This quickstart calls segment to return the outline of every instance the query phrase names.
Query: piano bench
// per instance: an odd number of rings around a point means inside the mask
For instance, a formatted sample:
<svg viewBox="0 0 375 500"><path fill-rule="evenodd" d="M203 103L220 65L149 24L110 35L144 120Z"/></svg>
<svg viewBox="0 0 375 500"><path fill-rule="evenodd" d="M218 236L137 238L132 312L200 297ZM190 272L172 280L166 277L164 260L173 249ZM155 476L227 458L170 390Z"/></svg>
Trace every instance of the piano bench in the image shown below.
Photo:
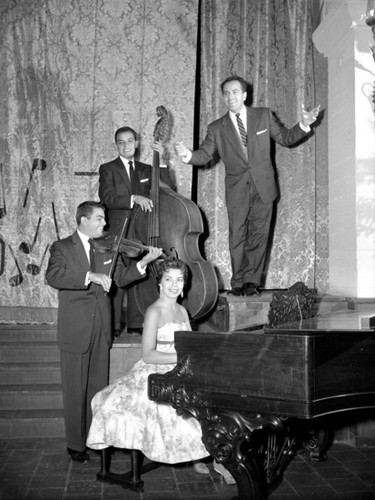
<svg viewBox="0 0 375 500"><path fill-rule="evenodd" d="M116 473L110 471L112 448L106 448L101 450L101 469L97 474L97 480L103 482L114 484L118 484L134 491L143 491L144 482L141 479L141 475L150 471L160 466L161 464L157 462L150 462L143 466L143 462L144 456L142 452L138 450L131 450L131 470L122 474Z"/></svg>

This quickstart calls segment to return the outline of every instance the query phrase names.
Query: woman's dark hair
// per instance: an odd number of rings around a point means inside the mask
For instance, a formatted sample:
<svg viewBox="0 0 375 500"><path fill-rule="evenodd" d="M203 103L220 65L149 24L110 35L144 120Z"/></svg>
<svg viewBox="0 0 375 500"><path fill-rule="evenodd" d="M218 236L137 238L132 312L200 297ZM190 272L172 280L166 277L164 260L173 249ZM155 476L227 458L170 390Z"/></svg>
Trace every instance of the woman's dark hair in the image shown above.
<svg viewBox="0 0 375 500"><path fill-rule="evenodd" d="M159 285L162 278L165 273L172 269L177 269L182 271L183 277L185 284L186 284L188 276L188 268L186 264L181 260L173 258L168 258L157 261L156 280Z"/></svg>

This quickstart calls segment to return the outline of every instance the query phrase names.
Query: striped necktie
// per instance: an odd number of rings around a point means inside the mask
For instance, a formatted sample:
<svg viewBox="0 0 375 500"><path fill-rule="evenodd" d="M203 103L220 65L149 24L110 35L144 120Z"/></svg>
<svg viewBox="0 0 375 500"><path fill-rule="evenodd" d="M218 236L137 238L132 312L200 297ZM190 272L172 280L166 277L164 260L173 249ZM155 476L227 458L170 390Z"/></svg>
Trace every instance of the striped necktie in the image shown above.
<svg viewBox="0 0 375 500"><path fill-rule="evenodd" d="M236 116L238 126L242 142L244 147L247 148L247 134L244 126L242 121L240 117L240 113L237 113Z"/></svg>

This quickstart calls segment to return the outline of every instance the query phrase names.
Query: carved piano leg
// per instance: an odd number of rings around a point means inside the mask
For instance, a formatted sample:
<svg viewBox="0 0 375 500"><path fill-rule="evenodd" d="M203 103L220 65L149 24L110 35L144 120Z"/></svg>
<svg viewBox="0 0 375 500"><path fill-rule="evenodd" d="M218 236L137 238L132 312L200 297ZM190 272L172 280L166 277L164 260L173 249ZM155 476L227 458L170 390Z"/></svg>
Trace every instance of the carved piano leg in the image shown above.
<svg viewBox="0 0 375 500"><path fill-rule="evenodd" d="M329 428L316 428L312 429L309 429L305 438L303 442L303 447L305 451L310 454L310 459L313 461L323 461L327 460L327 451L333 442L334 434L333 430Z"/></svg>
<svg viewBox="0 0 375 500"><path fill-rule="evenodd" d="M294 436L285 422L276 417L256 415L250 415L244 416L234 412L219 412L201 411L198 417L202 427L203 441L209 453L229 471L236 481L238 492L238 500L266 500L282 481L284 472L294 456L296 448Z"/></svg>
<svg viewBox="0 0 375 500"><path fill-rule="evenodd" d="M266 476L258 460L249 458L244 461L243 463L239 464L233 461L228 462L223 464L235 479L239 496L235 500L266 500L268 497L268 488L266 482Z"/></svg>

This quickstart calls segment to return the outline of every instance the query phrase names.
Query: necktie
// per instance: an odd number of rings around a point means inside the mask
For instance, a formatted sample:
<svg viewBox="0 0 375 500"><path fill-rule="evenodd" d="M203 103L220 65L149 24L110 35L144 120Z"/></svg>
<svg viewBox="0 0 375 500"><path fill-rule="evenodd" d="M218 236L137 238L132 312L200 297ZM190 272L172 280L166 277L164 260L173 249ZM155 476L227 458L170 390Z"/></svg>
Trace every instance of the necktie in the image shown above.
<svg viewBox="0 0 375 500"><path fill-rule="evenodd" d="M91 272L95 273L95 254L92 242L92 239L89 239L90 248L89 252L90 262L90 266Z"/></svg>
<svg viewBox="0 0 375 500"><path fill-rule="evenodd" d="M131 161L128 162L129 168L129 174L131 186L131 190L133 194L134 193L135 183L135 173L133 167L133 162Z"/></svg>
<svg viewBox="0 0 375 500"><path fill-rule="evenodd" d="M242 142L244 147L247 148L247 134L239 113L236 114L237 122L238 126Z"/></svg>
<svg viewBox="0 0 375 500"><path fill-rule="evenodd" d="M138 177L136 172L133 166L133 162L131 161L128 162L129 166L129 174L131 186L131 190L132 194L139 194Z"/></svg>

